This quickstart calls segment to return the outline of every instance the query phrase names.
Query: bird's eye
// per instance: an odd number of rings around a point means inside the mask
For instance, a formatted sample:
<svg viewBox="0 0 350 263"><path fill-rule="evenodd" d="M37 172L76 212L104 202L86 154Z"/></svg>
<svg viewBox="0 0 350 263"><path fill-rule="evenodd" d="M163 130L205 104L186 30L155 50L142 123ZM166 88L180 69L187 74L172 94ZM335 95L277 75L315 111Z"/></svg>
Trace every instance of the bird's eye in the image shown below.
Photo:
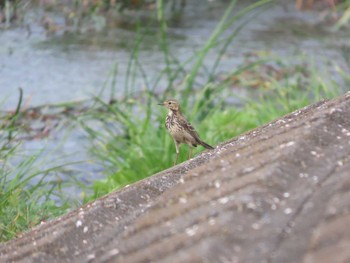
<svg viewBox="0 0 350 263"><path fill-rule="evenodd" d="M169 105L171 105L171 102L168 102Z"/></svg>

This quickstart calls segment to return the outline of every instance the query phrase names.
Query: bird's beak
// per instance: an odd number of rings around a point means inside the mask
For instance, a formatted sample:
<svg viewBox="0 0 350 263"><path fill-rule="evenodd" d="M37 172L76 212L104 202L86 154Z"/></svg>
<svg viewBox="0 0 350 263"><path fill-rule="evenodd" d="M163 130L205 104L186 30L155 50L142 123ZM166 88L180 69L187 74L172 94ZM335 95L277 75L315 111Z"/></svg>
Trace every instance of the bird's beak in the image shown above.
<svg viewBox="0 0 350 263"><path fill-rule="evenodd" d="M158 103L158 105L163 106L164 106L164 103Z"/></svg>

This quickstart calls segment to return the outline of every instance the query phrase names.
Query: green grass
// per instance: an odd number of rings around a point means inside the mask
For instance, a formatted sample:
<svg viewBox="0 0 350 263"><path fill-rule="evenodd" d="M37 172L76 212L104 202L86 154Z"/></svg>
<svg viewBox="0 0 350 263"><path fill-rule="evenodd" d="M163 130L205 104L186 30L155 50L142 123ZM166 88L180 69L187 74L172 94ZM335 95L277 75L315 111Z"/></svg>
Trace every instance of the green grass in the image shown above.
<svg viewBox="0 0 350 263"><path fill-rule="evenodd" d="M36 225L42 221L45 221L63 213L67 212L70 206L67 200L58 194L57 188L60 188L61 182L46 179L53 176L62 167L54 167L43 170L38 170L41 154L39 153L26 156L18 156L17 154L19 145L10 147L10 149L1 149L0 168L0 242L8 240L31 227ZM53 199L60 200L60 204L54 201Z"/></svg>
<svg viewBox="0 0 350 263"><path fill-rule="evenodd" d="M66 212L76 204L64 196L61 190L64 185L67 185L72 182L62 182L59 178L59 174L69 163L61 165L47 164L47 154L43 150L26 154L17 138L21 128L18 122L21 117L22 90L20 89L19 101L15 112L4 116L1 122L0 139L0 243L12 239L20 233L27 230L43 221L51 219Z"/></svg>
<svg viewBox="0 0 350 263"><path fill-rule="evenodd" d="M336 7L337 10L340 11L341 16L340 17L336 23L334 27L334 29L338 30L343 27L349 26L350 16L350 1L348 0L344 0L346 1L341 1Z"/></svg>

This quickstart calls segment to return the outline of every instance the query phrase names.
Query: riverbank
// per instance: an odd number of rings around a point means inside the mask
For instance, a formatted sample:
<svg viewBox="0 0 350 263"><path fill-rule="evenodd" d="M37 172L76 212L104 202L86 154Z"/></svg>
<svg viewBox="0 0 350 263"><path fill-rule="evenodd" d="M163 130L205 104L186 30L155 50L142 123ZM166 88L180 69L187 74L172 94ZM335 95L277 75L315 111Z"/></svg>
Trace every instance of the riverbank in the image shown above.
<svg viewBox="0 0 350 263"><path fill-rule="evenodd" d="M184 113L206 141L217 144L287 113L324 98L331 98L346 91L342 88L349 80L346 47L347 33L342 31L332 32L327 24L321 31L311 20L317 18L317 13L297 14L298 21L286 15L281 6L270 7L256 19L254 14L264 11L258 8L252 13L242 9L234 14L247 17L246 21L230 15L234 5L226 6L227 17L219 2L209 7L207 2L202 15L197 21L190 7L185 9L181 23L172 27L163 22L159 28L137 28L136 32L118 28L91 35L87 32L82 35L60 34L46 37L38 27L26 42L19 34L23 29L16 29L4 32L0 38L9 42L0 48L3 57L1 87L9 89L1 91L13 94L3 105L1 140L1 206L1 240L7 240L34 225L52 218L88 201L162 170L171 166L174 156L173 142L164 129L165 112L155 105L164 98L175 97L181 101ZM25 92L19 108L17 87L22 87ZM186 161L187 150L184 146L179 160ZM28 62L24 68L19 66L23 61L24 56ZM222 19L221 23L214 19L218 13ZM153 43L147 35L153 31ZM293 21L290 27L283 22ZM73 99L85 102L73 103ZM208 39L209 31L214 33ZM237 31L244 24L244 28Z"/></svg>

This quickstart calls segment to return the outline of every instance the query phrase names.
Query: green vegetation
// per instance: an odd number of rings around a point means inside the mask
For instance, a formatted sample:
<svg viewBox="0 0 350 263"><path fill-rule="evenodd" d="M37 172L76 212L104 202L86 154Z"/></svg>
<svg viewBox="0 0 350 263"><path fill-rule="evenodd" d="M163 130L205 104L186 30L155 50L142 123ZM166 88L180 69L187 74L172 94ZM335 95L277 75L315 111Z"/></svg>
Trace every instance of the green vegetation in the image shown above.
<svg viewBox="0 0 350 263"><path fill-rule="evenodd" d="M175 156L175 148L172 140L166 131L164 125L166 110L156 105L161 99L149 92L145 91L139 97L129 98L128 101L123 100L108 104L96 98L96 107L101 111L93 110L83 118L83 124L88 120L99 120L98 129L84 126L90 135L92 146L92 152L100 162L104 164L106 175L104 180L94 182L94 196L89 198L95 198L172 166ZM307 72L301 67L295 67L280 80L276 80L272 76L261 83L261 87L266 86L258 91L250 91L255 99L247 99L239 98L243 105L232 105L224 99L238 97L232 81L227 79L219 84L209 83L199 91L191 94L191 102L184 106L182 110L199 132L202 138L211 144L215 145L268 122L288 113L325 98L332 98L340 93L335 83L326 83L318 77L317 72ZM250 79L246 79L248 71L244 71L236 77L242 81L241 85L245 86L245 81L252 83L252 76L259 82L260 74L269 64L264 63L250 67L249 73ZM183 161L187 160L188 152L188 146L182 145L179 160ZM176 99L181 100L186 90L177 91ZM281 72L291 68L285 65L275 69ZM204 148L198 147L194 153L199 153ZM162 96L173 93L172 89Z"/></svg>
<svg viewBox="0 0 350 263"><path fill-rule="evenodd" d="M54 176L60 170L60 166L50 168L43 170L36 168L44 165L40 159L42 153L33 154L26 156L18 155L18 149L19 145L11 145L11 148L1 148L0 151L0 236L0 242L8 240L14 237L18 234L42 222L67 212L73 206L59 192L63 182L55 181L48 178ZM60 200L59 205L54 200Z"/></svg>
<svg viewBox="0 0 350 263"><path fill-rule="evenodd" d="M213 146L244 132L266 123L280 116L324 98L331 98L339 94L338 85L330 80L323 80L312 66L303 64L307 58L299 59L299 63L290 63L284 59L261 56L254 59L250 58L238 68L232 70L228 69L224 76L218 74L217 69L228 46L248 22L252 21L254 16L268 7L269 0L262 0L251 5L231 16L237 1L231 1L219 24L203 47L185 61L179 61L168 48L167 27L162 1L158 1L157 17L159 24L159 46L164 55L164 69L156 76L151 76L139 58L140 46L144 37L140 28L130 57L123 94L113 88L118 80L117 63L109 76L110 88L106 84L102 91L110 89L111 97L108 103L101 100L99 96L95 97L90 109L75 120L88 132L91 143L91 154L105 167L105 179L93 183L94 195L85 197L85 201L89 201L102 195L172 166L175 155L175 147L164 126L166 110L156 104L167 98L176 98L181 102L183 112L196 128L204 140ZM19 143L15 144L18 126L15 121L20 117L21 98L15 113L3 121L0 138L0 242L10 239L42 221L64 213L73 206L61 194L62 182L50 179L64 167L60 165L41 170L37 169L44 161L41 152L30 155L22 155ZM214 49L218 55L211 69L206 68L203 63L207 54ZM188 148L182 145L179 161L186 161L188 154ZM229 37L221 38L222 34L234 24L236 29ZM136 81L137 76L143 79L144 87L140 90ZM243 91L250 94L243 97L238 94ZM201 152L204 148L198 147L194 154ZM348 81L346 74L339 72ZM159 86L164 86L163 90L159 92Z"/></svg>
<svg viewBox="0 0 350 263"><path fill-rule="evenodd" d="M341 15L339 19L335 25L335 29L339 30L341 28L347 25L349 25L350 17L350 1L348 0L344 0L346 1L341 1L336 7L337 11L338 9L342 15Z"/></svg>
<svg viewBox="0 0 350 263"><path fill-rule="evenodd" d="M37 167L45 167L46 160L43 152L41 151L35 153L25 154L20 144L17 140L19 127L16 122L21 116L20 110L22 98L22 91L21 91L18 105L14 114L5 116L2 120L0 134L0 242L8 240L14 237L18 234L42 222L64 213L74 206L61 192L62 185L70 182L60 182L58 174L67 164L54 166L53 164L48 168L45 169Z"/></svg>

